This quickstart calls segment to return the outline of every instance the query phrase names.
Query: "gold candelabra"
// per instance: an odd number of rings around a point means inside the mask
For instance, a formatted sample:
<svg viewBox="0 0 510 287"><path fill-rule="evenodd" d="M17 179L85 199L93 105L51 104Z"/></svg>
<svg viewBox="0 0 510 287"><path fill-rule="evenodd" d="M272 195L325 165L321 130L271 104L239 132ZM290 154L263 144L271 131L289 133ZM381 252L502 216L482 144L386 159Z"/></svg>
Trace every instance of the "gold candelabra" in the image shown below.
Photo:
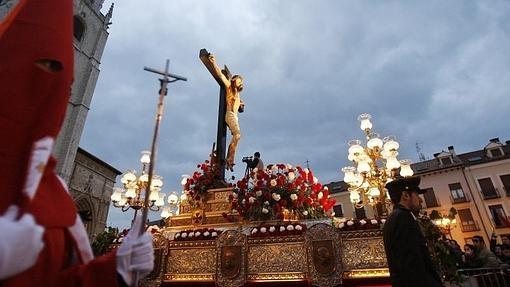
<svg viewBox="0 0 510 287"><path fill-rule="evenodd" d="M410 166L411 160L397 160L399 144L394 136L388 136L382 139L378 134L372 131L371 115L367 114L362 114L357 118L360 122L360 127L364 132L367 142L365 148L360 140L349 140L348 158L354 165L342 168L344 174L344 181L349 185L350 199L355 208L361 208L367 205L375 206L379 203L386 204L390 203L385 184L395 179L398 174L404 177L412 176L413 172Z"/></svg>
<svg viewBox="0 0 510 287"><path fill-rule="evenodd" d="M145 206L145 200L142 196L142 192L148 187L149 178L147 169L150 162L150 151L142 151L142 155L140 160L142 164L142 171L139 177L135 170L129 170L121 176L121 181L124 187L125 188L114 187L114 192L111 197L114 207L120 208L124 212L130 209L137 211ZM151 185L151 189L148 208L153 211L159 211L164 205L164 200L165 194L160 192L163 185L162 177L157 175L153 175Z"/></svg>

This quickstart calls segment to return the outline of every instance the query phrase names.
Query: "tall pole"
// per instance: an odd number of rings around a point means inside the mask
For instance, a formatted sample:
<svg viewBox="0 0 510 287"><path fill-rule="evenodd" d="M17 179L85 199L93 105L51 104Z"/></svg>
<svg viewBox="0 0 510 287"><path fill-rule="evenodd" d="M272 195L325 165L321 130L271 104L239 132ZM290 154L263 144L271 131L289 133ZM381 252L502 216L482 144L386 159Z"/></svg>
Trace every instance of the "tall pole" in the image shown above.
<svg viewBox="0 0 510 287"><path fill-rule="evenodd" d="M145 231L145 224L147 220L148 216L149 207L150 201L149 199L151 191L151 184L155 166L157 149L157 140L159 135L159 131L160 125L164 110L164 97L168 94L167 85L178 80L187 81L187 79L183 77L168 73L169 65L169 61L167 58L166 62L165 71L163 72L150 68L144 66L144 70L158 74L162 75L163 79L159 79L160 83L159 98L157 108L156 120L151 146L151 150L148 177L147 187L145 189L145 193L143 209L142 214L142 223L139 231L139 235L142 235ZM135 275L134 286L138 286L139 276L138 271Z"/></svg>

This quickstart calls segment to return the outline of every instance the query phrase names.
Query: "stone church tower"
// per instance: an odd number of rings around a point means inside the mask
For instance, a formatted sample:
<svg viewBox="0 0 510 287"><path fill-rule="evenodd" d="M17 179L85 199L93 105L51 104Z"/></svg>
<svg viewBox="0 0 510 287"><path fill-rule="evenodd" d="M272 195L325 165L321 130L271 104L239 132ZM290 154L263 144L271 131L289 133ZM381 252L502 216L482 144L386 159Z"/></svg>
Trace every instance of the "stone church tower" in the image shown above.
<svg viewBox="0 0 510 287"><path fill-rule="evenodd" d="M100 233L105 227L110 203L110 199L117 176L121 173L110 165L79 147L79 144L100 71L99 66L109 33L108 28L111 23L113 8L113 3L105 15L101 13L104 0L73 0L74 12L74 79L71 96L68 104L65 120L55 146L54 153L58 160L57 172L67 183L71 194L76 203L80 215L90 236Z"/></svg>
<svg viewBox="0 0 510 287"><path fill-rule="evenodd" d="M105 0L73 0L74 6L74 80L71 97L68 106L65 120L58 138L57 138L54 152L58 160L57 173L69 184L78 147L98 77L100 70L100 62L106 43L109 34L108 29L112 15L113 9L113 3L105 16L100 11Z"/></svg>

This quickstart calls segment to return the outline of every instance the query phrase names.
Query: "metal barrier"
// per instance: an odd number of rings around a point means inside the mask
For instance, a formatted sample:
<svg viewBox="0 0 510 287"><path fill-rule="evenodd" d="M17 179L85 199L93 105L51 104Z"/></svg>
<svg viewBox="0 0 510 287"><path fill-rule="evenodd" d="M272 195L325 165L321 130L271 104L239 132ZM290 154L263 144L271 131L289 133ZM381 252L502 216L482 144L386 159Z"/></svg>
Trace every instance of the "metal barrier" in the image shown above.
<svg viewBox="0 0 510 287"><path fill-rule="evenodd" d="M506 268L479 268L475 269L464 269L458 270L465 280L460 286L465 287L510 287L510 270Z"/></svg>

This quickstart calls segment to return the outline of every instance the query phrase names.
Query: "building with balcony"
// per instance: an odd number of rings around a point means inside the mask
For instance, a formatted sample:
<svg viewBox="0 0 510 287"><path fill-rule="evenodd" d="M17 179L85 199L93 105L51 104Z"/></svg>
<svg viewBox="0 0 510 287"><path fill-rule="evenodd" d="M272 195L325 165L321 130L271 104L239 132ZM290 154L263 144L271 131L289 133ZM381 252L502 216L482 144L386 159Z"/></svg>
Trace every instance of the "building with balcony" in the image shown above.
<svg viewBox="0 0 510 287"><path fill-rule="evenodd" d="M454 147L450 146L447 150L434 154L435 158L413 164L412 168L415 174L421 176L420 188L429 190L423 195L423 206L428 213L434 210L446 215L452 206L457 210L456 223L450 231L452 238L458 241L460 245L470 241L473 236L480 235L488 241L493 231L499 234L510 233L510 222L507 217L510 211L510 141L502 143L496 138L490 140L486 146L479 150L460 154L456 153ZM345 182L333 182L328 185L333 196L337 201L337 206L334 206L336 215L358 218L373 217L374 213L374 207L366 206L362 209L355 209L350 201Z"/></svg>

